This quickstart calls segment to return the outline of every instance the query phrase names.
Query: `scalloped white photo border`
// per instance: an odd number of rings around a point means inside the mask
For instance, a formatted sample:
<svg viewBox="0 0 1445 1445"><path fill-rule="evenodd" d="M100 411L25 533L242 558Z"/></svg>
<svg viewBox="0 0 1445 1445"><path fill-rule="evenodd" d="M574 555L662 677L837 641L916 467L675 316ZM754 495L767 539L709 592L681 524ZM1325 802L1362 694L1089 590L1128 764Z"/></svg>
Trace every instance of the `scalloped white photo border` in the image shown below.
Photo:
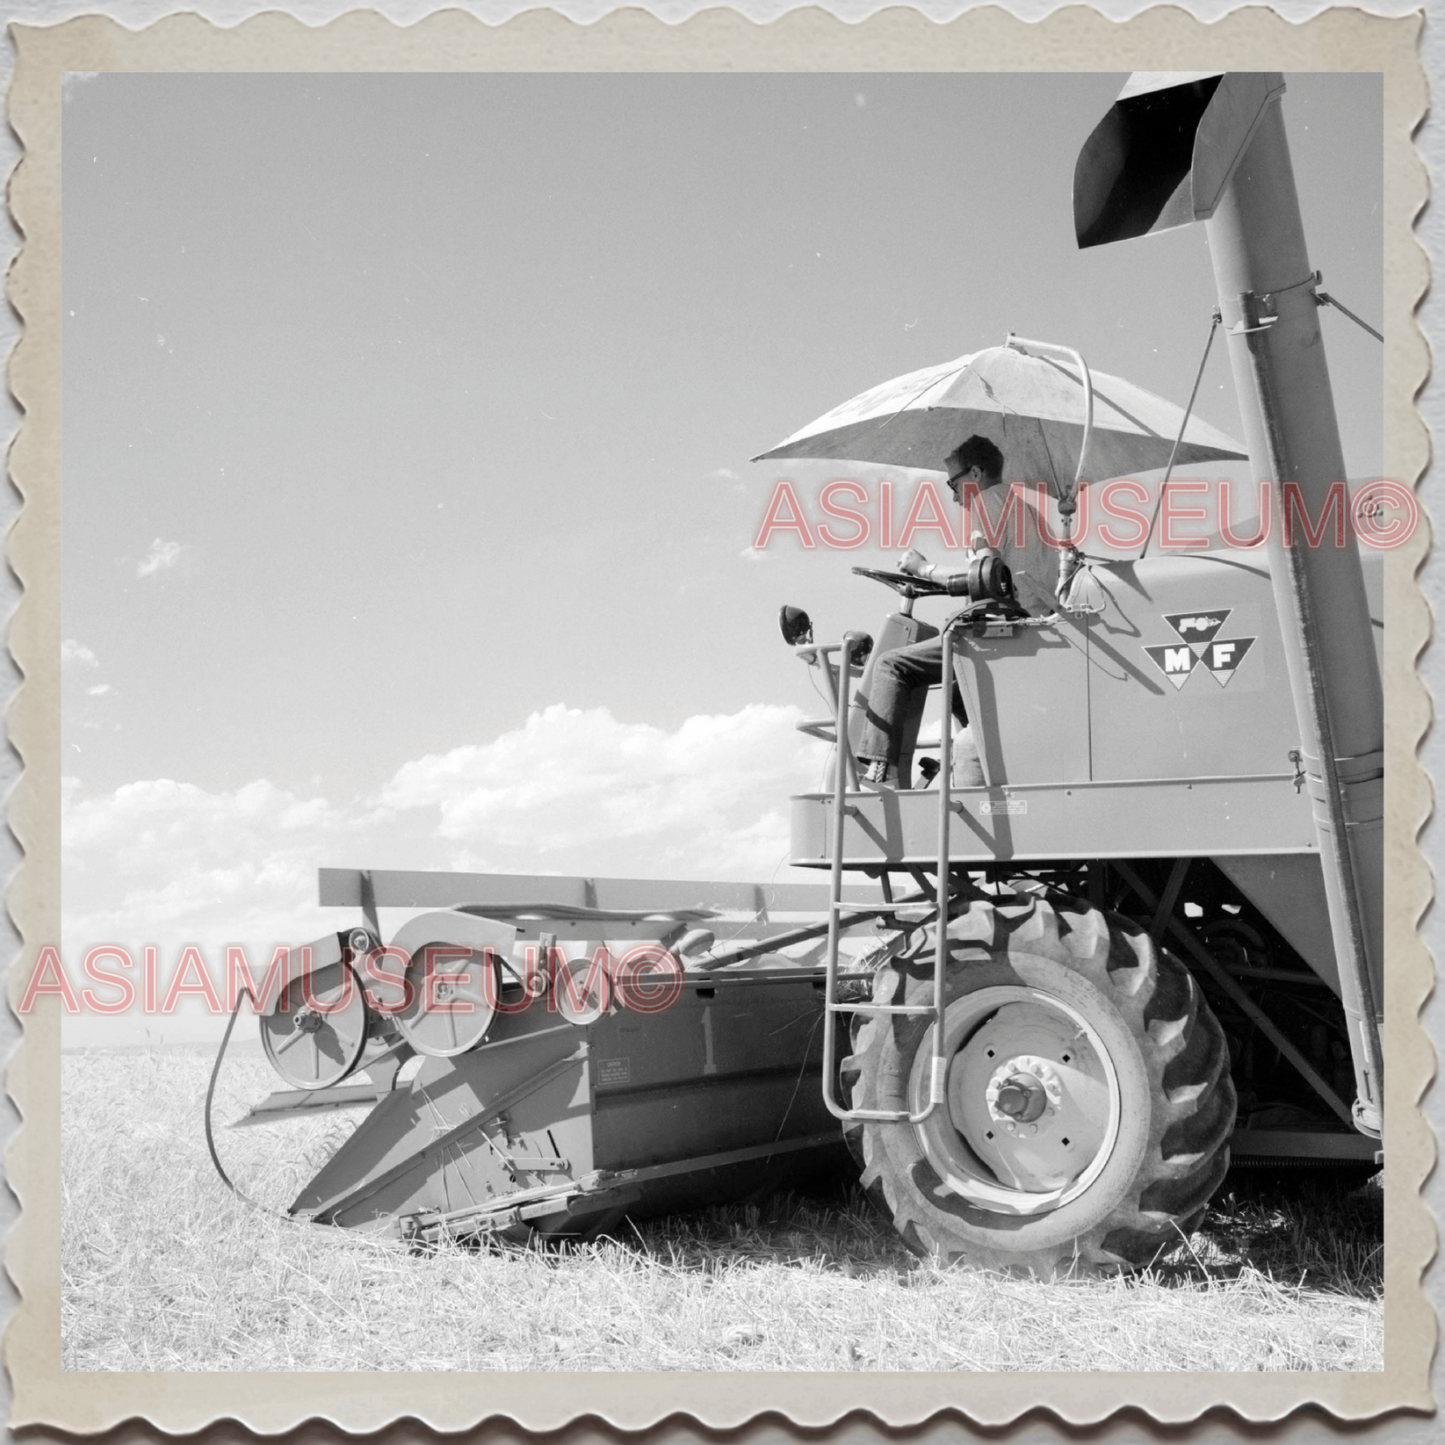
<svg viewBox="0 0 1445 1445"><path fill-rule="evenodd" d="M25 854L9 892L10 913L23 942L11 974L11 1005L35 944L59 933L59 871L60 75L63 71L564 69L955 70L1381 70L1386 76L1385 474L1415 484L1426 468L1430 442L1414 400L1428 373L1428 346L1412 314L1428 283L1428 261L1411 228L1426 198L1427 175L1410 138L1428 103L1417 20L1336 8L1299 24L1263 8L1235 11L1209 25L1174 7L1150 9L1121 24L1083 7L1066 7L1033 24L991 5L940 23L913 9L890 9L850 24L818 9L795 9L762 26L734 11L675 7L682 24L601 6L568 8L590 25L536 9L494 25L453 9L402 29L375 12L349 12L321 29L274 11L223 29L196 15L177 15L135 32L102 15L10 29L16 60L8 107L23 159L10 179L10 210L23 239L7 285L21 335L10 357L9 386L24 415L8 463L22 505L8 538L8 559L23 591L9 627L10 652L23 679L7 716L23 769L10 798L10 825ZM1429 1370L1438 1326L1419 1279L1435 1248L1435 1228L1419 1191L1434 1162L1434 1139L1416 1103L1434 1072L1434 1053L1418 1018L1434 974L1416 925L1431 900L1430 872L1415 840L1431 808L1429 782L1416 756L1431 704L1414 666L1430 635L1430 612L1414 578L1429 549L1426 530L1389 558L1386 577L1388 988L1386 1011L1390 1145L1386 1167L1386 1369L1378 1374L753 1374L741 1392L734 1374L548 1374L544 1391L530 1374L88 1374L60 1369L58 1004L44 999L28 1017L6 1081L23 1122L5 1161L20 1208L5 1259L20 1298L4 1342L12 1395L11 1422L93 1433L136 1418L182 1433L228 1417L269 1434L318 1418L358 1432L410 1417L449 1431L501 1416L533 1430L551 1430L586 1414L632 1430L678 1414L724 1429L773 1410L800 1426L821 1427L862 1409L890 1427L918 1423L946 1410L984 1426L1000 1426L1040 1407L1075 1425L1103 1420L1130 1406L1162 1423L1188 1421L1224 1405L1250 1421L1275 1421L1308 1404L1348 1421L1431 1407Z"/></svg>

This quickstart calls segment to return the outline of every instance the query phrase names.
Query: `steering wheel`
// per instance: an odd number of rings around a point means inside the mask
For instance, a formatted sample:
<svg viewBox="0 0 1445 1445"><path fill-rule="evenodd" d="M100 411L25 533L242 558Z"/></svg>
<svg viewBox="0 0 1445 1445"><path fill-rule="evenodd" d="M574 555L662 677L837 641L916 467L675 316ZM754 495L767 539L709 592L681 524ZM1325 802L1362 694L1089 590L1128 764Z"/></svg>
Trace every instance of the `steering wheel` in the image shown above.
<svg viewBox="0 0 1445 1445"><path fill-rule="evenodd" d="M854 574L874 580L890 587L904 597L913 599L947 594L946 587L930 579L921 578L902 572L854 566L850 569Z"/></svg>

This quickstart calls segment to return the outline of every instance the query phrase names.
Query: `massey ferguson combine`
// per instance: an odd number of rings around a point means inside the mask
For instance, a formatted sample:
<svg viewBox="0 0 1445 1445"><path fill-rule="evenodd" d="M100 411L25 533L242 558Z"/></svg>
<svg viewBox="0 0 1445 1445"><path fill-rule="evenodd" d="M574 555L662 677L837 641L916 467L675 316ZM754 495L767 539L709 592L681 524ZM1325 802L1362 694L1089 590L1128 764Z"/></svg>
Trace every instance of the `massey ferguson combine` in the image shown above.
<svg viewBox="0 0 1445 1445"><path fill-rule="evenodd" d="M832 699L831 715L803 726L833 747L832 788L793 799L792 862L828 877L817 887L321 870L321 902L359 911L359 921L298 951L256 1005L266 1052L287 1085L241 1122L369 1105L358 1127L290 1206L298 1218L427 1238L452 1234L591 1236L621 1217L737 1197L854 1159L866 1189L917 1251L1039 1274L1143 1266L1181 1243L1231 1165L1303 1163L1366 1170L1382 1157L1383 716L1378 643L1354 533L1320 524L1344 472L1317 312L1323 298L1306 253L1274 74L1135 76L1083 148L1073 202L1080 246L1107 244L1199 220L1206 225L1253 476L1268 480L1275 520L1261 546L1097 557L1066 543L1040 564L976 544L936 628L913 616L915 602L946 589L908 573L867 572L903 598L878 633L815 643L805 614L785 608L784 636ZM970 432L988 436L1048 494L1065 529L1090 484L1153 467L1244 454L1175 407L1169 428L1145 420L1145 394L1090 371L1078 353L1016 339L950 365L898 403L879 387L767 453L934 467ZM937 753L920 746L924 701L904 721L898 787L861 787L855 750L880 656L943 631ZM1029 368L1047 374L1032 416L986 401ZM946 701L956 679L970 724L955 744ZM422 909L384 941L379 908ZM1293 507L1317 529L1277 525Z"/></svg>

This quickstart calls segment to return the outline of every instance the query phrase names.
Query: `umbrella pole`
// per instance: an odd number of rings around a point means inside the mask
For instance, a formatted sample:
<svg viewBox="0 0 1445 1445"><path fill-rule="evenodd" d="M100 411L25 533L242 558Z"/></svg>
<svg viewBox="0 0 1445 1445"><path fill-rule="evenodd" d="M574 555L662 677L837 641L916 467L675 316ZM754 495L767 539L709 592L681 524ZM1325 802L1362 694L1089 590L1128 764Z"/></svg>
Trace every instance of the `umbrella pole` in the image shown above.
<svg viewBox="0 0 1445 1445"><path fill-rule="evenodd" d="M1091 372L1081 353L1075 349L1054 343L1022 338L1010 332L1005 344L1027 354L1029 350L1050 353L1071 359L1078 366L1084 390L1085 410L1084 429L1073 483L1068 493L1059 497L1059 510L1063 537L1055 596L1061 605L1068 607L1065 599L1069 585L1083 561L1072 541L1073 522L1077 507L1077 495L1083 480L1085 466L1092 437L1094 417L1094 394Z"/></svg>

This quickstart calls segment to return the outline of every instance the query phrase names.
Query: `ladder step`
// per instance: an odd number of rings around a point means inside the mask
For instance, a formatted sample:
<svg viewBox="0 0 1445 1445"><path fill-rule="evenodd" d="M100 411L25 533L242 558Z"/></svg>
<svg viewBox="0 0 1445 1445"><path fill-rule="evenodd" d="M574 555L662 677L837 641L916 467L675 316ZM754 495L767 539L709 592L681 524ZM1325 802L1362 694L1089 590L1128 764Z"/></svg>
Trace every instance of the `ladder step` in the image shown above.
<svg viewBox="0 0 1445 1445"><path fill-rule="evenodd" d="M933 1015L935 1010L933 1005L888 1005L859 1003L851 1004L829 1003L827 1007L829 1012L913 1014Z"/></svg>

